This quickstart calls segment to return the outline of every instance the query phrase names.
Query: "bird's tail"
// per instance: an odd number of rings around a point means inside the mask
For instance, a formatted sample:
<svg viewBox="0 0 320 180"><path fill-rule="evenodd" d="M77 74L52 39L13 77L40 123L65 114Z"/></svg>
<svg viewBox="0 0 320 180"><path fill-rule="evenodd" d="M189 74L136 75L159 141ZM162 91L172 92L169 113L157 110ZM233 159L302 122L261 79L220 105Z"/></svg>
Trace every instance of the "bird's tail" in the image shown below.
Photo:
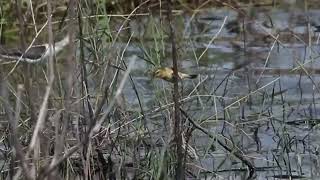
<svg viewBox="0 0 320 180"><path fill-rule="evenodd" d="M196 77L199 75L195 74L190 74L192 75L188 75L187 78L192 79L198 78Z"/></svg>
<svg viewBox="0 0 320 180"><path fill-rule="evenodd" d="M193 79L197 77L199 75L195 74L188 74L179 72L178 74L179 74L180 79L187 79L185 78L189 79Z"/></svg>

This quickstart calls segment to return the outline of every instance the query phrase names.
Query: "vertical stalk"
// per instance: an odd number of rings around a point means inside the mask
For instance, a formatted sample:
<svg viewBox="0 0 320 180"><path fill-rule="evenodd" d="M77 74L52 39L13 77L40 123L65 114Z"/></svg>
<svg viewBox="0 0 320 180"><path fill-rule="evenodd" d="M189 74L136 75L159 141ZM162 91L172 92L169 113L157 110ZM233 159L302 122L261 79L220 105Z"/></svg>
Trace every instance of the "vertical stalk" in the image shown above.
<svg viewBox="0 0 320 180"><path fill-rule="evenodd" d="M24 64L23 67L25 69L24 78L24 84L27 95L27 102L30 109L30 120L31 124L35 123L36 119L35 109L31 99L33 99L32 86L32 80L33 82L32 75L32 70L30 64ZM15 6L19 22L19 26L20 30L19 34L20 40L20 48L24 50L26 49L26 39L27 35L26 30L27 27L25 21L23 17L22 6L22 1L18 0L15 0Z"/></svg>
<svg viewBox="0 0 320 180"><path fill-rule="evenodd" d="M175 154L176 160L175 175L175 179L180 180L180 179L184 179L184 173L183 160L184 158L182 146L182 138L181 123L180 104L179 100L180 96L179 94L178 75L177 54L175 35L175 31L173 22L172 13L172 2L171 0L167 0L168 4L167 8L168 12L168 19L170 31L170 35L172 50L171 48L172 54L173 69L174 75L174 87L173 92L174 110L174 114L173 123L170 123L174 126L172 128L173 144L173 149Z"/></svg>

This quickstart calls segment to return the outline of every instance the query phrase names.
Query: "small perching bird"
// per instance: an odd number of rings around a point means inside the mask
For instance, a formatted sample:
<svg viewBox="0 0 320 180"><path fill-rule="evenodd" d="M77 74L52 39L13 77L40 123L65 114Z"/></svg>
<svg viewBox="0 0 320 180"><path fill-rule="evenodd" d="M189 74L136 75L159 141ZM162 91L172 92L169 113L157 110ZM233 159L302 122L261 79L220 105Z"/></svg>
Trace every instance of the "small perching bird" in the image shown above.
<svg viewBox="0 0 320 180"><path fill-rule="evenodd" d="M6 59L24 62L31 63L37 63L42 61L48 58L50 54L49 45L50 44L41 44L43 45L38 45L32 46L23 51L22 51L18 49L6 49L0 45L0 58L2 59ZM57 54L67 45L69 44L69 37L67 34L67 36L62 39L62 40L55 43L54 46L54 53Z"/></svg>
<svg viewBox="0 0 320 180"><path fill-rule="evenodd" d="M160 68L156 69L153 73L153 77L162 79L172 83L174 79L173 68L165 67ZM179 72L178 73L179 79L177 80L189 79L193 79L197 77L197 75L195 74L190 74Z"/></svg>

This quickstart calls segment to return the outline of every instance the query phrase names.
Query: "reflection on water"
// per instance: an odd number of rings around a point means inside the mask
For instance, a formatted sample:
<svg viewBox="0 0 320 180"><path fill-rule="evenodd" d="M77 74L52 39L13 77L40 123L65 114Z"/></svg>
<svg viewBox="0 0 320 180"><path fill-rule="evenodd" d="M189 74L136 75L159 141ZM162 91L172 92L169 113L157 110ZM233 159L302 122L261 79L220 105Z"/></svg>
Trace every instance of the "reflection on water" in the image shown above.
<svg viewBox="0 0 320 180"><path fill-rule="evenodd" d="M188 72L197 73L201 76L196 80L189 80L182 83L182 90L183 108L187 109L190 116L194 119L204 121L202 125L212 133L218 136L222 135L232 141L257 168L257 179L267 179L273 177L286 177L283 175L292 175L308 177L315 179L319 176L318 165L319 133L318 128L319 117L320 75L318 34L316 27L320 22L320 11L316 9L305 12L301 9L290 7L289 10L279 9L264 9L244 21L244 26L250 26L248 32L244 32L235 28L243 28L239 13L226 8L214 9L209 9L198 12L195 16L183 15L183 36L180 35L179 47L188 47L179 50L180 59L179 64L181 70ZM195 148L199 159L194 159L190 165L199 166L206 170L201 172L202 177L212 177L212 171L216 173L216 178L229 177L229 179L241 179L245 177L245 166L231 154L221 149L216 143L200 132L195 131L190 144ZM143 108L146 112L154 110L158 107L171 102L171 84L158 79L152 79L148 70L154 67L139 57L144 53L139 48L139 43L134 41L128 49L126 56L127 61L139 55L138 60L132 74L135 85L143 102ZM132 85L129 81L124 90L125 97L130 108L134 110L140 110L137 97L132 89ZM164 114L160 112L158 116L154 114L147 117L152 128L152 122L166 124ZM227 21L221 32L213 43L209 42L219 30L226 15ZM171 64L169 51L167 55L161 62L165 65ZM145 41L145 46L154 48L154 40ZM141 29L133 34L138 37L146 36ZM166 136L163 129L156 129L160 136ZM132 20L131 26L139 26L139 21ZM272 28L268 27L265 23L272 23ZM207 52L199 59L203 51Z"/></svg>

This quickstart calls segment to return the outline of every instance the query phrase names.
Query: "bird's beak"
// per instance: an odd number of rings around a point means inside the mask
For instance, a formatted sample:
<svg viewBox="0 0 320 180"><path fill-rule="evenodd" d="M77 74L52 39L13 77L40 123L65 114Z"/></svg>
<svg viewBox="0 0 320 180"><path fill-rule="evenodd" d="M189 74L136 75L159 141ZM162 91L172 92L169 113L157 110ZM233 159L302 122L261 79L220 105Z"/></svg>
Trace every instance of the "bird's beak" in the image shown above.
<svg viewBox="0 0 320 180"><path fill-rule="evenodd" d="M153 78L155 78L155 72L157 72L153 70L149 70L148 69L147 74Z"/></svg>

